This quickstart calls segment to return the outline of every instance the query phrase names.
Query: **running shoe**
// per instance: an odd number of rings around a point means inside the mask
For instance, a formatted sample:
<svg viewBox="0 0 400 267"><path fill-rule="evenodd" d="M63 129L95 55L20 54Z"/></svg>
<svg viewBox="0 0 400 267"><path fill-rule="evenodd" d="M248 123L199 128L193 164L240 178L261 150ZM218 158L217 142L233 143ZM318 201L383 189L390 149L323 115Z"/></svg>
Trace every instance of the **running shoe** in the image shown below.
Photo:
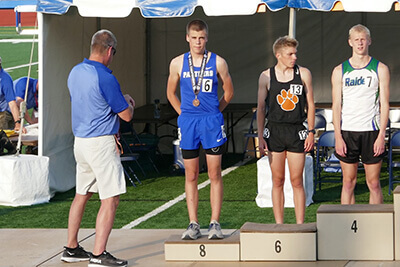
<svg viewBox="0 0 400 267"><path fill-rule="evenodd" d="M191 222L187 228L187 230L182 234L182 238L183 240L187 240L191 239L194 240L200 237L201 237L200 226L197 222Z"/></svg>
<svg viewBox="0 0 400 267"><path fill-rule="evenodd" d="M109 252L105 251L103 253L98 256L91 255L89 262L88 267L126 267L128 263L126 260L118 259L113 256L109 253Z"/></svg>
<svg viewBox="0 0 400 267"><path fill-rule="evenodd" d="M71 249L73 248L64 247L64 251L62 255L61 260L67 262L75 262L86 261L90 259L91 253L86 251L80 246L78 244L78 247Z"/></svg>
<svg viewBox="0 0 400 267"><path fill-rule="evenodd" d="M209 230L208 239L223 239L224 237L221 228L220 224L217 221L213 220L212 222L211 220L209 227L208 232Z"/></svg>

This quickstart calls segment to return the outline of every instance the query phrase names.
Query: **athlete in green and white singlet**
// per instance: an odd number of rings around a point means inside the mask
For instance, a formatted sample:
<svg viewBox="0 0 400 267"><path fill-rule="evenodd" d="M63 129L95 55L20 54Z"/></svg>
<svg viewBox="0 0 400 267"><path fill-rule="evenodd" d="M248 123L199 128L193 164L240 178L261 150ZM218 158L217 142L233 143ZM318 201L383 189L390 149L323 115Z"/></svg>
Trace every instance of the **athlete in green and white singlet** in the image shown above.
<svg viewBox="0 0 400 267"><path fill-rule="evenodd" d="M342 80L342 125L341 129L345 131L372 131L379 130L380 124L379 99L379 80L377 71L379 62L377 59L371 57L371 59L367 66L363 68L353 68L348 60L342 63L342 69L343 73Z"/></svg>
<svg viewBox="0 0 400 267"><path fill-rule="evenodd" d="M342 172L342 181L341 204L356 204L355 189L358 168L361 160L364 166L366 183L370 192L369 204L383 204L383 196L380 181L380 176L383 159L386 153L386 144L385 137L389 114L390 74L388 66L369 55L369 47L371 43L371 34L369 29L363 25L358 24L349 29L348 43L352 50L352 55L348 60L336 66L333 71L331 79L332 85L332 105L335 140L335 155L340 161Z"/></svg>

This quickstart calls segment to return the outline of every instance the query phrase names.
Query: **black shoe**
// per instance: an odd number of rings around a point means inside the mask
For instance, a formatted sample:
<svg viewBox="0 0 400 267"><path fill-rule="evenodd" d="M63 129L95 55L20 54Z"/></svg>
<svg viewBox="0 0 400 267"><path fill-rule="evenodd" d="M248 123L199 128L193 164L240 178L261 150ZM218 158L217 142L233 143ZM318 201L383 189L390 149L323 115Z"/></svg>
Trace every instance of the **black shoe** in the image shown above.
<svg viewBox="0 0 400 267"><path fill-rule="evenodd" d="M64 247L64 250L61 260L67 262L75 262L86 261L90 259L91 253L86 251L80 246L78 245L79 246L73 249L66 247Z"/></svg>
<svg viewBox="0 0 400 267"><path fill-rule="evenodd" d="M112 267L116 266L121 267L126 267L128 262L125 260L118 259L111 255L109 252L105 251L103 253L98 256L94 256L92 253L90 260L89 261L88 267Z"/></svg>

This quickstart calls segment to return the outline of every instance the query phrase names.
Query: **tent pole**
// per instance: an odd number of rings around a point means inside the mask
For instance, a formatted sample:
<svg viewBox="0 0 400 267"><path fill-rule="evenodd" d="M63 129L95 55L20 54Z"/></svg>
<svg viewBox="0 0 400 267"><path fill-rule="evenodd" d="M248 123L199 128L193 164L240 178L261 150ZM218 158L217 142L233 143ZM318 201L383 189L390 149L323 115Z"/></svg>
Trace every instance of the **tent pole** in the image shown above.
<svg viewBox="0 0 400 267"><path fill-rule="evenodd" d="M149 18L145 18L146 30L146 38L145 43L146 41L146 63L145 61L146 67L146 90L145 94L146 100L146 104L150 104L152 103L151 96L151 54L150 56L151 50L151 19Z"/></svg>
<svg viewBox="0 0 400 267"><path fill-rule="evenodd" d="M296 12L294 8L290 8L289 21L289 37L295 38L296 36Z"/></svg>

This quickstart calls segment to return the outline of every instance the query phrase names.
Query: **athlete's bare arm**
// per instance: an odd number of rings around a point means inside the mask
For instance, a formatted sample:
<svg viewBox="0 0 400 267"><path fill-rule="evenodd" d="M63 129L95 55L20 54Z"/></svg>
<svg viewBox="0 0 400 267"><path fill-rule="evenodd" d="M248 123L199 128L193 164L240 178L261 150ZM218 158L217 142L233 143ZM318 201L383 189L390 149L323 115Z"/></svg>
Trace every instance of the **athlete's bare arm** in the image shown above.
<svg viewBox="0 0 400 267"><path fill-rule="evenodd" d="M341 124L342 92L342 65L340 64L334 68L331 78L332 88L332 103L333 121L335 136L335 149L339 156L345 157L347 152L347 148L341 134Z"/></svg>
<svg viewBox="0 0 400 267"><path fill-rule="evenodd" d="M263 134L265 126L266 103L265 102L268 92L270 85L270 69L266 70L260 74L258 85L258 93L257 116L258 137L260 153L262 156L266 154L268 150L267 144L263 137Z"/></svg>
<svg viewBox="0 0 400 267"><path fill-rule="evenodd" d="M224 93L219 102L219 110L222 112L232 99L234 94L234 90L232 81L231 77L229 73L228 66L225 60L217 55L216 62L217 71L218 75L221 80L222 84L222 88L224 91Z"/></svg>
<svg viewBox="0 0 400 267"><path fill-rule="evenodd" d="M307 118L308 126L309 130L314 129L315 123L315 106L313 94L312 77L311 73L307 68L301 67L300 66L300 71L301 77L305 87L306 96L308 109L307 112ZM314 147L314 135L311 131L310 133L309 131L307 139L305 140L304 147L305 152L307 152L313 149Z"/></svg>
<svg viewBox="0 0 400 267"><path fill-rule="evenodd" d="M167 84L167 98L175 110L180 116L181 113L181 103L176 93L177 87L180 81L180 74L182 69L183 61L183 55L181 55L171 60L170 67L170 71Z"/></svg>
<svg viewBox="0 0 400 267"><path fill-rule="evenodd" d="M389 102L390 72L388 67L384 64L381 61L378 66L379 87L380 107L380 129L379 134L374 144L374 156L378 156L385 151L385 136L388 119L389 113Z"/></svg>

